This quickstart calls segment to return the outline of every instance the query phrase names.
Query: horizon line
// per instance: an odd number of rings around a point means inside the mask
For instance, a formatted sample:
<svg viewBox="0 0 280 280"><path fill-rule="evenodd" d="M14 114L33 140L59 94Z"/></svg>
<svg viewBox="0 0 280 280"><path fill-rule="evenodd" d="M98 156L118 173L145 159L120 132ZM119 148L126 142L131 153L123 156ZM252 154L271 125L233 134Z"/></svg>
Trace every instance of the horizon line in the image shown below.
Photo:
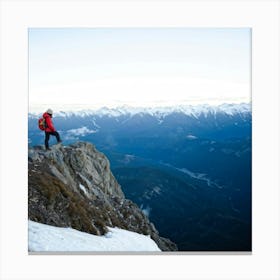
<svg viewBox="0 0 280 280"><path fill-rule="evenodd" d="M197 107L202 106L215 107L219 107L225 105L248 105L252 104L252 100L245 102L246 101L238 102L224 102L212 104L204 102L202 103L186 103L167 105L169 104L163 105L148 105L148 104L144 106L127 104L116 104L112 106L104 104L97 106L94 104L86 104L82 103L78 104L68 104L64 105L52 104L34 104L28 106L28 113L37 113L45 111L50 108L58 112L63 112L76 111L74 112L83 111L97 111L103 109L113 110L126 108L127 109L156 109L172 108L179 107Z"/></svg>

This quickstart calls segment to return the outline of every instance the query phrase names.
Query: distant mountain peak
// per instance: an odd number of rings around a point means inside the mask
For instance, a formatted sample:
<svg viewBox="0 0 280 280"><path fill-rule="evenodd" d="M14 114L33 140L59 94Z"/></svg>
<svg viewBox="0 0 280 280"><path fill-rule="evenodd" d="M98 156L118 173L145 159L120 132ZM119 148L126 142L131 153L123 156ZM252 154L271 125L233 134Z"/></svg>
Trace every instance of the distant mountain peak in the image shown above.
<svg viewBox="0 0 280 280"><path fill-rule="evenodd" d="M112 108L106 107L95 109L76 110L62 111L56 112L55 115L58 116L65 117L73 115L81 116L81 117L93 115L115 117L119 117L123 115L150 115L154 116L158 118L162 118L173 113L179 113L195 117L202 115L214 114L221 113L229 115L240 114L244 114L251 113L251 103L223 103L225 104L215 105L204 104L194 105L185 105L149 107L136 107L125 105L120 106Z"/></svg>

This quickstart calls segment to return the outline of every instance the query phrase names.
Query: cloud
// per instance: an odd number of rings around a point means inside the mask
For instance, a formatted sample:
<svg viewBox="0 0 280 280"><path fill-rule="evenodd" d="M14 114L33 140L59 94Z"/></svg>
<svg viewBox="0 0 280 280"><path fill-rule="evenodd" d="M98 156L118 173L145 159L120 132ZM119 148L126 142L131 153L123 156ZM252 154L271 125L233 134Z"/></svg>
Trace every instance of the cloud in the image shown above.
<svg viewBox="0 0 280 280"><path fill-rule="evenodd" d="M66 132L68 137L75 136L86 136L86 135L95 133L99 130L93 130L89 129L85 126L83 126L83 127L75 129L71 129Z"/></svg>
<svg viewBox="0 0 280 280"><path fill-rule="evenodd" d="M140 208L144 214L145 216L149 217L150 213L152 209L149 205L145 208L143 208L143 203L140 207Z"/></svg>
<svg viewBox="0 0 280 280"><path fill-rule="evenodd" d="M135 157L136 156L127 154L123 157L125 158L121 161L125 164L128 164L129 163L135 159Z"/></svg>
<svg viewBox="0 0 280 280"><path fill-rule="evenodd" d="M186 136L187 139L192 140L197 139L197 137L193 135L190 134Z"/></svg>
<svg viewBox="0 0 280 280"><path fill-rule="evenodd" d="M30 89L31 97L30 102L32 106L43 103L50 104L71 106L69 105L73 104L86 103L99 108L104 106L111 107L122 104L127 104L131 106L150 107L155 107L160 103L164 105L193 104L200 104L207 103L218 104L235 102L236 103L250 101L250 83L245 83L197 78L175 77L155 76L147 77L133 77L127 76L120 78L121 77L101 79L63 84L52 84L39 88L35 87ZM63 92L67 92L67 101L61 93ZM48 99L42 99L47 95Z"/></svg>

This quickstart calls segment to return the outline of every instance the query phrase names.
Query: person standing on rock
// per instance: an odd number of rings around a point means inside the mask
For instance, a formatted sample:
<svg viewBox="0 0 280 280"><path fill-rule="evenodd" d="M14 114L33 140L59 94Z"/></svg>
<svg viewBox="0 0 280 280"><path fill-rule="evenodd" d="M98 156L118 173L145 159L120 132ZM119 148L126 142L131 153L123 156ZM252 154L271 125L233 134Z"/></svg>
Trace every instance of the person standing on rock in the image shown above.
<svg viewBox="0 0 280 280"><path fill-rule="evenodd" d="M44 120L45 118L45 146L46 150L51 150L49 147L49 143L50 135L52 135L56 137L57 143L61 143L62 142L59 134L56 130L54 126L52 121L53 111L50 109L48 109L43 115Z"/></svg>

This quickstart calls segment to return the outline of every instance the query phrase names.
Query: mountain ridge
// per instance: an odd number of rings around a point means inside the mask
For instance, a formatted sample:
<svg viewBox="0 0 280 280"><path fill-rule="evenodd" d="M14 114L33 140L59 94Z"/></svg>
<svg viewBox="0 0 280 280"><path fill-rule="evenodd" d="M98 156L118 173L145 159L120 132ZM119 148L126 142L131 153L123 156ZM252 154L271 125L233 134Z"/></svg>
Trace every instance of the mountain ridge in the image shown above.
<svg viewBox="0 0 280 280"><path fill-rule="evenodd" d="M222 103L224 104L216 105L203 104L195 105L184 105L170 106L142 107L137 107L125 105L110 108L108 107L104 107L96 109L72 110L60 110L55 113L56 116L64 117L77 116L86 117L84 116L97 115L102 116L119 117L124 115L128 115L132 116L142 114L146 114L158 117L164 117L169 115L173 113L181 113L186 115L191 116L197 117L201 115L213 114L222 113L229 115L251 113L251 103ZM30 112L28 116L36 116L41 115L38 113Z"/></svg>

